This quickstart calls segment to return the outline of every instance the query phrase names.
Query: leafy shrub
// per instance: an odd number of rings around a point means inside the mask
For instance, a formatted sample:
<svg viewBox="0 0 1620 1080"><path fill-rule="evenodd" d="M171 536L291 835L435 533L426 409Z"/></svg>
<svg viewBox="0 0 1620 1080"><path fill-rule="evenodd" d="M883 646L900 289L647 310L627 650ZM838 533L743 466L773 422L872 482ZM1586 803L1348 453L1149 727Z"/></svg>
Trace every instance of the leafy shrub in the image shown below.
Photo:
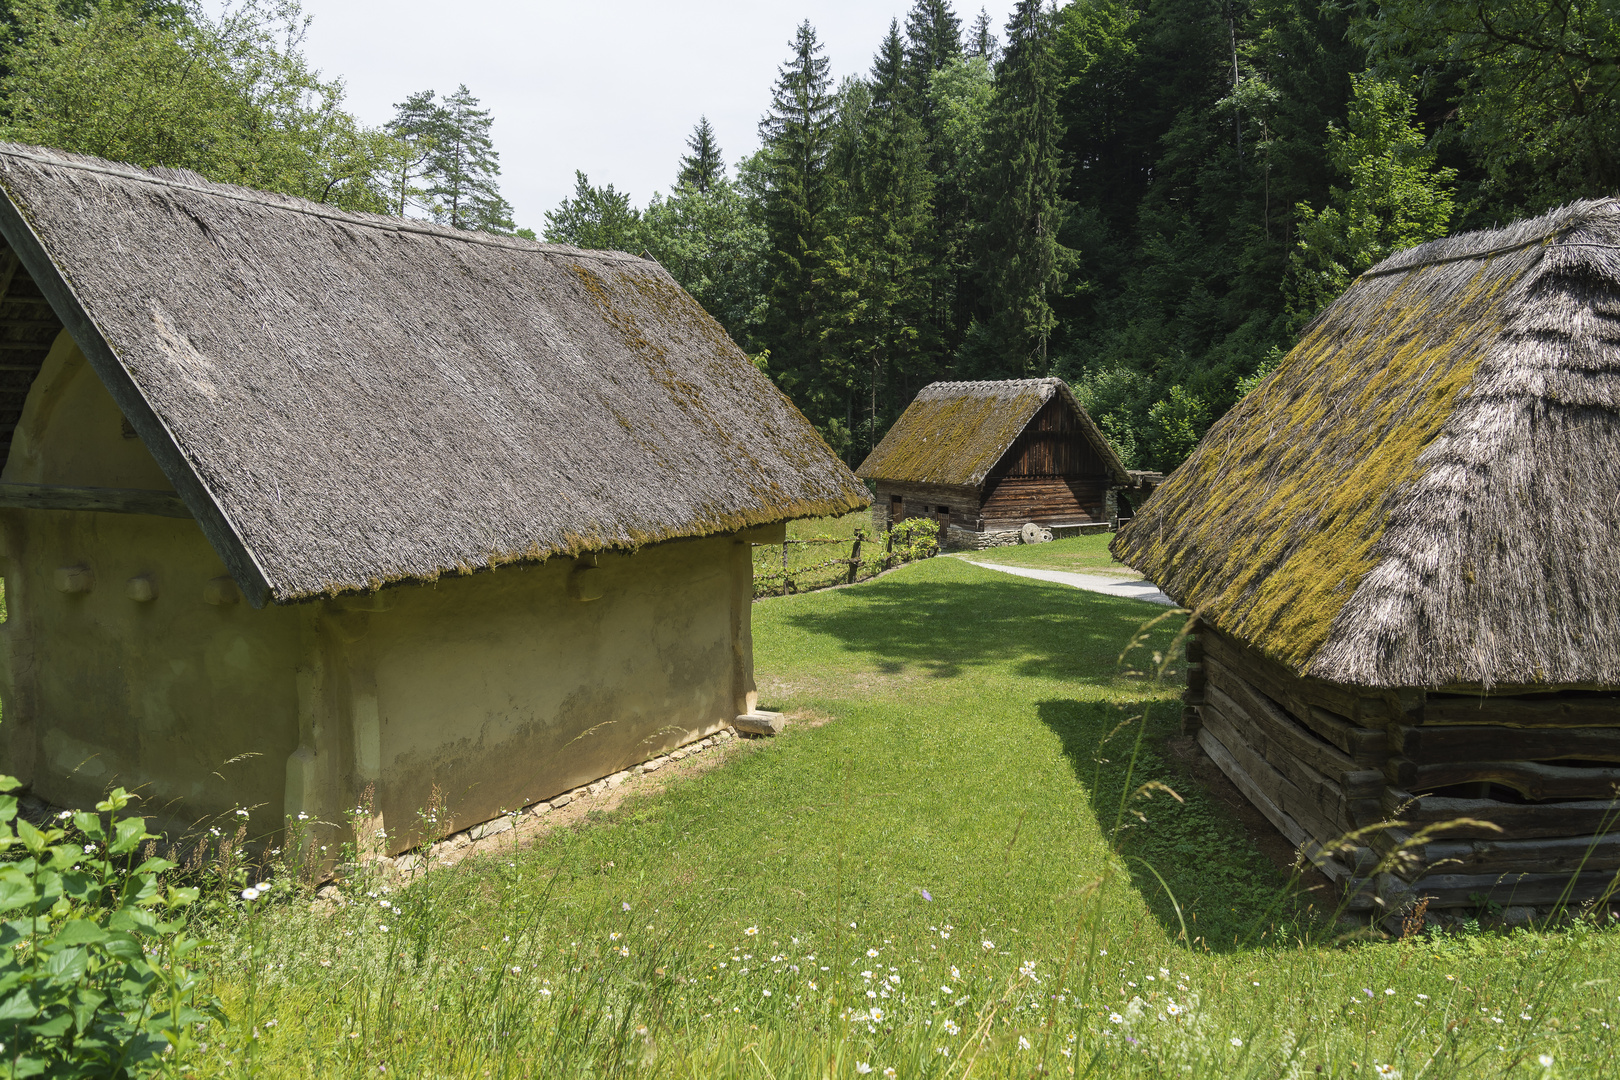
<svg viewBox="0 0 1620 1080"><path fill-rule="evenodd" d="M161 858L148 858L133 867L140 845L152 839L142 818L118 816L132 799L121 787L95 806L98 813L62 812L84 840L65 843L64 828L39 829L17 815L16 779L0 776L0 849L17 858L0 866L0 973L0 1073L7 1077L120 1077L149 1075L178 1062L189 1048L193 1024L223 1017L218 1003L198 993L199 980L184 966L202 943L187 934L179 912L196 899L196 890L163 886L158 876L175 865Z"/></svg>
<svg viewBox="0 0 1620 1080"><path fill-rule="evenodd" d="M893 542L892 550L898 564L937 555L939 549L939 524L935 519L923 517L905 518L894 525L890 531Z"/></svg>

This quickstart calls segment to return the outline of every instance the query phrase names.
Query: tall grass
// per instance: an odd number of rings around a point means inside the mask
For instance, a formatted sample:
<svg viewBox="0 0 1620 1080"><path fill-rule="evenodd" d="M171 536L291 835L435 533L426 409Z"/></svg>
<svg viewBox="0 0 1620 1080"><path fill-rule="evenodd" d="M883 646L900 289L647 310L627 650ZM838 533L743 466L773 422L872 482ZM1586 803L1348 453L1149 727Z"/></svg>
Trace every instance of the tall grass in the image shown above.
<svg viewBox="0 0 1620 1080"><path fill-rule="evenodd" d="M1557 931L1419 936L1371 943L1311 914L1312 896L1279 896L1289 879L1256 853L1222 805L1178 776L1162 749L1175 724L1174 618L1141 632L1142 605L980 570L955 560L929 560L858 588L765 600L755 607L756 658L767 702L800 719L782 738L751 743L726 765L577 828L399 883L355 872L332 902L273 879L269 897L223 900L211 910L207 968L233 1022L204 1031L193 1074L260 1076L660 1076L681 1077L1006 1076L1614 1076L1620 933L1588 920ZM1131 642L1153 665L1117 662Z"/></svg>

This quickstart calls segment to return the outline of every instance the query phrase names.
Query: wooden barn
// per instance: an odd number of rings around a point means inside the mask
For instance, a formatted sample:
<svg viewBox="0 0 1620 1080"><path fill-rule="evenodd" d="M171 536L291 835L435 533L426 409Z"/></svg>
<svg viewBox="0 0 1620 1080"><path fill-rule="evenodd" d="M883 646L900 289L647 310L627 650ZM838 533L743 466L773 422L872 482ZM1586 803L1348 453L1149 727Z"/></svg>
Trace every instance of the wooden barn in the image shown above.
<svg viewBox="0 0 1620 1080"><path fill-rule="evenodd" d="M924 388L855 473L875 487L874 519L880 530L908 517L928 516L940 522L942 547L982 548L1020 543L1020 531L1027 522L1060 533L1091 527L1106 528L1117 517L1116 492L1127 488L1140 502L1157 474L1130 473L1065 384L1057 378L1023 380L938 382Z"/></svg>
<svg viewBox="0 0 1620 1080"><path fill-rule="evenodd" d="M1189 652L1188 721L1207 753L1290 840L1313 849L1352 831L1390 821L1319 864L1362 905L1475 909L1484 901L1526 909L1571 906L1613 894L1620 856L1620 444L1620 200L1586 201L1507 228L1436 241L1398 254L1365 273L1305 331L1278 371L1222 419L1113 544L1115 553L1198 614L1200 630Z"/></svg>
<svg viewBox="0 0 1620 1080"><path fill-rule="evenodd" d="M155 825L177 827L244 807L256 833L274 832L289 815L336 823L367 794L394 851L413 845L417 812L442 794L454 830L542 800L718 730L755 708L750 627L753 540L781 539L786 519L851 512L868 505L867 491L716 323L654 261L334 210L315 203L34 148L0 145L0 446L0 564L7 614L0 626L0 768L55 805L88 805L113 784L139 791Z"/></svg>

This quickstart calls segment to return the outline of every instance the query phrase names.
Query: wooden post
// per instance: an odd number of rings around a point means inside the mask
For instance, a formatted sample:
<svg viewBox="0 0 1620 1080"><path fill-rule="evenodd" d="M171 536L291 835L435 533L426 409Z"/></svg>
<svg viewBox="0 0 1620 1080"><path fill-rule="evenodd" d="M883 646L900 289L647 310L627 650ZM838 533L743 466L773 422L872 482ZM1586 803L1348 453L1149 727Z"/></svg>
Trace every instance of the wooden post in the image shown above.
<svg viewBox="0 0 1620 1080"><path fill-rule="evenodd" d="M854 534L847 583L853 583L857 581L859 567L861 563L859 557L863 539L863 534L861 530L857 529Z"/></svg>

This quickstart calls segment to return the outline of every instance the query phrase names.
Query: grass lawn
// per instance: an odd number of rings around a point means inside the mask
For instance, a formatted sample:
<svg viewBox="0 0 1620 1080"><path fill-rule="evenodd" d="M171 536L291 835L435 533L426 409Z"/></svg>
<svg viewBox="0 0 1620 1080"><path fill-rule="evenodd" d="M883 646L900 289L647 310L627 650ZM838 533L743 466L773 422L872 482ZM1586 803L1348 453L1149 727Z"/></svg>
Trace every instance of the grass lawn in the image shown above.
<svg viewBox="0 0 1620 1080"><path fill-rule="evenodd" d="M977 561L1024 567L1066 571L1128 579L1139 579L1141 574L1113 558L1107 547L1115 534L1101 533L1055 540L1049 543L992 548L986 551L964 553L964 557Z"/></svg>
<svg viewBox="0 0 1620 1080"><path fill-rule="evenodd" d="M194 1075L481 1077L1027 1077L1045 1074L1105 1077L1349 1077L1604 1076L1620 1071L1611 1026L1620 1023L1620 932L1589 929L1346 943L1282 895L1284 879L1211 799L1181 782L1160 749L1178 718L1174 668L1164 685L1117 662L1134 635L1140 659L1168 648L1176 618L1138 634L1162 609L934 559L853 588L768 599L753 607L762 702L797 718L782 737L749 743L725 765L532 846L434 871L405 889L360 880L345 884L346 906L318 911L282 884L268 903L217 905L204 969L234 1021L206 1032ZM1131 796L1146 781L1164 781L1185 798Z"/></svg>

